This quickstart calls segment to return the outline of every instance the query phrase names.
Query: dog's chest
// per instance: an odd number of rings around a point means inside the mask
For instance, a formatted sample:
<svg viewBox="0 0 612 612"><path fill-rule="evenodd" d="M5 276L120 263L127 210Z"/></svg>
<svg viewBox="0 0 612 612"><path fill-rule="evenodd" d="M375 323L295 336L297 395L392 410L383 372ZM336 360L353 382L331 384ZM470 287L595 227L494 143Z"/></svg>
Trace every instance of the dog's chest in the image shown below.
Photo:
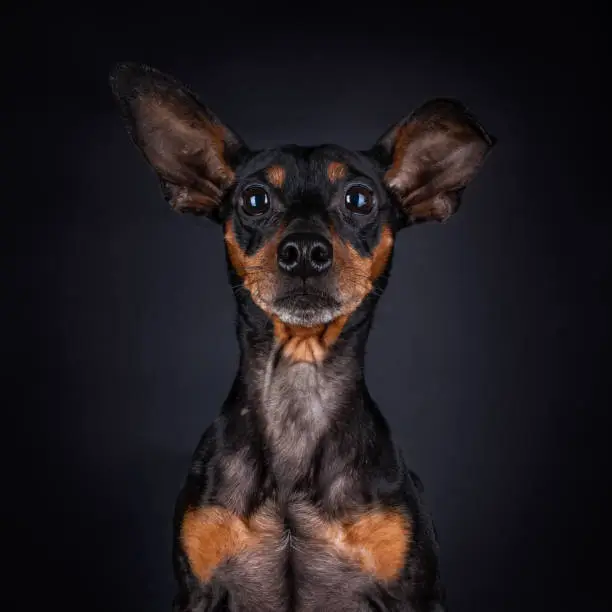
<svg viewBox="0 0 612 612"><path fill-rule="evenodd" d="M259 416L262 420L269 465L273 478L273 493L251 520L254 526L256 544L230 562L224 571L223 580L235 594L237 610L312 612L355 612L368 609L363 594L373 582L373 578L347 557L343 549L342 538L321 504L312 502L310 494L300 493L299 481L308 474L323 496L336 503L355 494L335 463L313 470L316 450L337 417L349 404L350 381L354 374L350 367L340 361L321 367L306 363L289 364L282 361L262 372L261 380ZM263 530L257 533L260 515L261 511Z"/></svg>
<svg viewBox="0 0 612 612"><path fill-rule="evenodd" d="M330 423L341 407L344 397L343 376L330 368L322 368L307 363L289 364L281 362L273 371L269 372L262 391L262 415L264 422L264 429L271 455L273 470L278 481L286 483L297 480L306 473L312 461L313 454L321 438L329 428Z"/></svg>
<svg viewBox="0 0 612 612"><path fill-rule="evenodd" d="M282 509L272 504L265 504L265 518L261 522L264 530L259 533L258 542L247 551L233 559L223 570L221 578L234 594L237 611L253 610L283 612L323 612L331 610L338 612L352 612L371 609L366 606L363 594L373 583L373 579L343 555L342 539L316 507L303 499L297 498L284 504Z"/></svg>

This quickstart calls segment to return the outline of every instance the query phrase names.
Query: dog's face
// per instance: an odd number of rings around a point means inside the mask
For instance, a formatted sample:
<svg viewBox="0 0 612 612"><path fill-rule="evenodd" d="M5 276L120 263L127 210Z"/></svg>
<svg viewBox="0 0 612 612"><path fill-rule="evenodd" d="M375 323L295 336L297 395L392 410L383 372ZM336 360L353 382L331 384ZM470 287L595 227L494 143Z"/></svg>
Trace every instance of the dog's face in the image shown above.
<svg viewBox="0 0 612 612"><path fill-rule="evenodd" d="M395 233L407 225L431 220L444 221L457 210L463 190L476 174L494 142L462 104L448 99L432 100L391 128L368 151L354 152L335 146L304 147L292 146L263 151L252 152L239 136L197 100L196 96L175 79L147 67L123 63L112 75L111 81L132 138L158 174L166 198L175 210L209 217L222 225L232 274L260 308L272 318L286 325L310 328L346 318L378 287L390 264Z"/></svg>
<svg viewBox="0 0 612 612"><path fill-rule="evenodd" d="M222 208L222 220L230 261L258 306L284 323L307 327L324 324L351 313L373 289L374 284L387 266L393 242L394 210L373 164L364 156L332 146L311 147L288 147L255 154L237 169L235 181Z"/></svg>

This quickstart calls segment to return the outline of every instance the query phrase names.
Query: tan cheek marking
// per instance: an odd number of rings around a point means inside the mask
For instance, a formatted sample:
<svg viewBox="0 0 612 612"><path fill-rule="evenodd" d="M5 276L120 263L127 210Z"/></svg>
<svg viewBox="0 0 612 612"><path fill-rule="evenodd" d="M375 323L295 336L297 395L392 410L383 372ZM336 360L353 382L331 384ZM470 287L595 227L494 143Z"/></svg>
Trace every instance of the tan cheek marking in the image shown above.
<svg viewBox="0 0 612 612"><path fill-rule="evenodd" d="M258 306L267 313L267 304L274 298L276 273L276 249L282 228L255 253L248 257L238 244L231 221L227 221L225 228L225 240L231 264L236 272L243 279L244 287L250 292L253 299Z"/></svg>
<svg viewBox="0 0 612 612"><path fill-rule="evenodd" d="M334 523L329 525L325 532L325 537L331 547L339 554L357 565L365 572L372 574L382 580L389 581L398 577L405 564L412 540L412 527L407 517L396 511L379 511L366 513L356 520L349 523Z"/></svg>
<svg viewBox="0 0 612 612"><path fill-rule="evenodd" d="M392 231L387 225L382 228L380 239L378 244L374 250L371 258L370 279L373 281L377 279L384 271L387 265L392 249L394 241Z"/></svg>
<svg viewBox="0 0 612 612"><path fill-rule="evenodd" d="M230 261L234 269L239 276L244 277L246 269L246 261L247 257L238 244L234 233L231 221L228 221L226 225L224 238L226 243Z"/></svg>
<svg viewBox="0 0 612 612"><path fill-rule="evenodd" d="M268 507L264 506L254 515L248 519L243 519L225 508L215 506L211 506L187 511L183 520L181 531L181 541L193 572L202 581L209 581L216 568L224 561L240 554L271 539L279 540L282 535L283 528Z"/></svg>
<svg viewBox="0 0 612 612"><path fill-rule="evenodd" d="M372 287L369 281L369 268L368 259L360 257L356 250L349 244L342 241L335 231L332 235L332 240L334 256L334 261L333 265L336 271L338 290L347 309L347 314L352 313Z"/></svg>
<svg viewBox="0 0 612 612"><path fill-rule="evenodd" d="M243 277L255 277L257 272L265 268L269 271L274 272L276 263L275 256L275 251L280 233L280 229L274 237L263 245L257 252L250 256L246 255L239 245L236 238L231 221L227 221L224 236L231 262L238 274Z"/></svg>
<svg viewBox="0 0 612 612"><path fill-rule="evenodd" d="M345 177L347 173L347 168L342 162L333 161L329 163L327 169L327 173L329 181L333 183Z"/></svg>
<svg viewBox="0 0 612 612"><path fill-rule="evenodd" d="M383 273L391 254L394 241L391 228L385 225L382 229L379 242L373 251L370 257L363 257L349 244L342 242L338 236L333 237L335 259L338 272L338 282L340 293L345 296L345 300L347 304L347 314L352 313L361 303L373 287L373 282Z"/></svg>
<svg viewBox="0 0 612 612"><path fill-rule="evenodd" d="M283 187L286 177L286 173L285 169L281 166L273 166L268 168L266 172L267 179L270 184L279 189Z"/></svg>

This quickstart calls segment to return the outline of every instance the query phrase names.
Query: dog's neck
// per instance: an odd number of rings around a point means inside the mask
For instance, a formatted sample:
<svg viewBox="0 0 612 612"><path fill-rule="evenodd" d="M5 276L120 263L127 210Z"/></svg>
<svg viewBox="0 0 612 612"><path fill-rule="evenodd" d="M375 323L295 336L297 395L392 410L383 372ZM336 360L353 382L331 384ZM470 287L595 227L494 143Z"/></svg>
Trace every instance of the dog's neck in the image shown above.
<svg viewBox="0 0 612 612"><path fill-rule="evenodd" d="M355 373L350 383L354 385L362 380L366 346L377 302L380 294L371 293L350 316L341 316L325 325L318 325L309 327L283 323L279 318L269 315L256 306L251 299L240 299L237 304L237 333L240 351L240 371L243 380L250 381L252 372L259 378L264 361L268 379L279 375L278 369L283 366L289 368L309 365L318 372L326 372L339 362Z"/></svg>
<svg viewBox="0 0 612 612"><path fill-rule="evenodd" d="M273 470L289 482L299 481L310 468L316 449L326 435L341 435L340 424L365 409L367 392L364 379L365 347L370 330L376 299L371 296L350 316L318 328L305 329L286 326L262 312L249 300L240 300L238 304L238 322L237 329L241 352L239 377L245 387L246 408L254 412L266 442Z"/></svg>

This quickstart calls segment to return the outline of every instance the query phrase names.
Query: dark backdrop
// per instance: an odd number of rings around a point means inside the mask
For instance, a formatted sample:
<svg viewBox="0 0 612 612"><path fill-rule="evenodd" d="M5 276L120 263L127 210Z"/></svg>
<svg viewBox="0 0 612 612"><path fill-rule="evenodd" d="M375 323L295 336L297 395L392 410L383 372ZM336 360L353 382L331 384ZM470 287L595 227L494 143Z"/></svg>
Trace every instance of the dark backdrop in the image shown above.
<svg viewBox="0 0 612 612"><path fill-rule="evenodd" d="M125 4L10 8L4 21L3 103L4 112L3 229L7 231L4 311L5 479L3 508L12 558L4 595L21 599L9 609L42 610L50 600L66 610L168 612L173 591L170 560L172 506L197 440L225 398L236 367L232 294L227 284L221 234L215 226L170 212L161 197L154 176L127 138L107 86L107 73L117 60L145 61L184 80L254 147L331 141L351 147L367 147L390 124L430 96L448 95L464 99L500 142L466 195L464 207L448 224L413 228L399 237L392 283L381 304L369 347L367 377L412 465L422 478L441 538L443 572L452 612L604 609L609 516L604 497L610 485L607 450L610 398L610 218L608 149L607 48L603 16L587 4L552 10L504 5L418 9L405 2L402 10L377 2L354 7L335 20L336 5L239 6L201 3L197 11L177 2L130 11Z"/></svg>

